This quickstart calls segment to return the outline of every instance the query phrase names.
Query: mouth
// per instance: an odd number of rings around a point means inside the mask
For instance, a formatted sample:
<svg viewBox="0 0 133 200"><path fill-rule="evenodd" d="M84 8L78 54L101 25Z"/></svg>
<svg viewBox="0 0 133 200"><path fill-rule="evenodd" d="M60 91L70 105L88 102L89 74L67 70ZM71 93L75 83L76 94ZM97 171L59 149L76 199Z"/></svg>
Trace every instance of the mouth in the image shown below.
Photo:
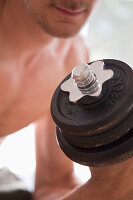
<svg viewBox="0 0 133 200"><path fill-rule="evenodd" d="M73 11L68 9L55 6L54 7L55 9L63 15L70 16L71 17L75 17L80 15L84 13L85 11L85 9L79 10L77 10Z"/></svg>

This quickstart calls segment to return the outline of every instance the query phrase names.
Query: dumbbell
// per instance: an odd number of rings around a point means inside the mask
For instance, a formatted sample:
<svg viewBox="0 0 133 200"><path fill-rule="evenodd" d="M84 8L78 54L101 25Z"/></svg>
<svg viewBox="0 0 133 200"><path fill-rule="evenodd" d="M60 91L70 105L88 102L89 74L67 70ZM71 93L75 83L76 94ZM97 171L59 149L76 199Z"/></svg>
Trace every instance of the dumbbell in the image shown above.
<svg viewBox="0 0 133 200"><path fill-rule="evenodd" d="M51 103L51 113L54 121L57 127L56 129L57 139L60 147L65 154L73 161L84 165L96 167L107 166L113 165L129 159L133 156L133 72L131 67L127 64L121 61L112 59L104 59L85 64L85 63L75 66L71 74L68 75L59 85L54 93Z"/></svg>

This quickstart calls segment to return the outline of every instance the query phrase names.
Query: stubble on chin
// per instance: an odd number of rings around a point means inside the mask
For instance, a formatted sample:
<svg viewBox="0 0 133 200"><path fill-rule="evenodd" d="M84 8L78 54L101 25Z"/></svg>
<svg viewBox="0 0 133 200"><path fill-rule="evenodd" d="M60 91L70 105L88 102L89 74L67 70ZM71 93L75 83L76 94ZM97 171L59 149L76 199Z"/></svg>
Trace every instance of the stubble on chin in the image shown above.
<svg viewBox="0 0 133 200"><path fill-rule="evenodd" d="M44 6L43 8L43 4L39 11L34 8L33 9L31 4L30 6L30 1L28 0L24 0L25 3L29 11L36 22L41 28L42 30L51 36L61 38L67 38L75 36L80 30L84 24L86 20L85 20L79 24L78 25L79 21L76 25L75 23L73 24L67 23L69 24L65 24L66 22L62 23L64 22L56 20L55 19L50 13L52 13L52 9L51 9L53 5L59 5L66 8L73 9L81 9L81 6L84 7L88 6L84 4L82 0L77 1L77 0L68 1L64 0L48 0L47 3L45 1ZM46 12L43 11L46 9ZM88 14L89 16L89 11Z"/></svg>

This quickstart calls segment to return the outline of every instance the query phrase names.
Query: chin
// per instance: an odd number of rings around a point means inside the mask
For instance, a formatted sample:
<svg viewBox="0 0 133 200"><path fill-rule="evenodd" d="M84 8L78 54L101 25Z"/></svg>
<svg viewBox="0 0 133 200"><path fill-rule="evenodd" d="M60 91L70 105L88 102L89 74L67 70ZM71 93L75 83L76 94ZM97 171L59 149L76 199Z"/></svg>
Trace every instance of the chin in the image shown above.
<svg viewBox="0 0 133 200"><path fill-rule="evenodd" d="M73 37L80 31L74 32L64 32L66 31L62 32L49 32L45 30L45 32L54 37L67 39L68 38Z"/></svg>
<svg viewBox="0 0 133 200"><path fill-rule="evenodd" d="M73 26L69 27L65 26L67 27L63 27L63 25L61 29L60 26L58 29L58 25L55 29L54 27L50 28L42 26L43 30L48 34L54 37L62 38L66 39L72 37L74 37L77 33L78 35L79 30L80 32L81 27L79 28L74 28Z"/></svg>

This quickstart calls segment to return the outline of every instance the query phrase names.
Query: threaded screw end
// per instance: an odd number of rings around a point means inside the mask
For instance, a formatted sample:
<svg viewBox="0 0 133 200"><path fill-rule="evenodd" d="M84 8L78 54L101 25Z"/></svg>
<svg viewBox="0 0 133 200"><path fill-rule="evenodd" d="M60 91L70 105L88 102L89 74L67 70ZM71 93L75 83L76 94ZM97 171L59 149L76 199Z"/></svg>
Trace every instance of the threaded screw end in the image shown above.
<svg viewBox="0 0 133 200"><path fill-rule="evenodd" d="M83 94L92 94L96 92L99 88L100 86L97 79L96 75L91 71L91 67L87 64L83 63L84 64L81 64L75 67L74 68L72 72L72 76L75 81L76 82L79 89L82 93Z"/></svg>

